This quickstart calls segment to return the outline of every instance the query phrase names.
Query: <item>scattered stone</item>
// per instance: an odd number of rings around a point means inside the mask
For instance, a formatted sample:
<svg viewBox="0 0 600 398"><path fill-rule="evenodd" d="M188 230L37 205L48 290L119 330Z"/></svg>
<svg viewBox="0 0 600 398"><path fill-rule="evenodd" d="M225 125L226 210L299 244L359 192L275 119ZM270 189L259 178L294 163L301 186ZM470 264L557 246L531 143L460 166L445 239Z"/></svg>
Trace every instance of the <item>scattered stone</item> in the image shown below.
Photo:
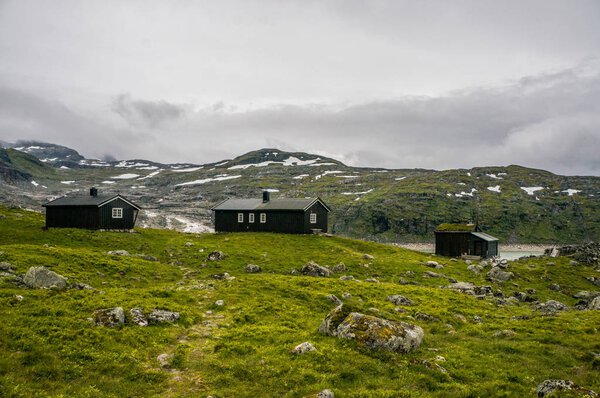
<svg viewBox="0 0 600 398"><path fill-rule="evenodd" d="M332 268L333 272L344 272L348 269L347 268L344 263L339 263Z"/></svg>
<svg viewBox="0 0 600 398"><path fill-rule="evenodd" d="M141 308L133 308L129 310L130 316L130 322L138 326L148 326L148 321L144 315L143 314L143 309Z"/></svg>
<svg viewBox="0 0 600 398"><path fill-rule="evenodd" d="M301 272L304 275L318 277L327 277L331 275L331 271L327 268L316 263L312 261L310 261L302 267Z"/></svg>
<svg viewBox="0 0 600 398"><path fill-rule="evenodd" d="M261 272L261 267L257 265L253 264L249 264L245 266L244 270L248 273L256 273Z"/></svg>
<svg viewBox="0 0 600 398"><path fill-rule="evenodd" d="M124 250L115 250L113 251L109 251L106 253L110 255L125 256L130 256L130 254L128 251Z"/></svg>
<svg viewBox="0 0 600 398"><path fill-rule="evenodd" d="M484 322L482 318L476 315L474 316L473 317L473 321L476 323L482 323Z"/></svg>
<svg viewBox="0 0 600 398"><path fill-rule="evenodd" d="M352 297L352 295L350 293L346 292L342 294L342 296L344 299L348 299Z"/></svg>
<svg viewBox="0 0 600 398"><path fill-rule="evenodd" d="M231 280L232 278L226 271L225 273L215 274L211 275L212 278L218 280Z"/></svg>
<svg viewBox="0 0 600 398"><path fill-rule="evenodd" d="M154 256L145 254L137 254L136 257L140 258L147 261L152 261L154 262L158 261L158 258Z"/></svg>
<svg viewBox="0 0 600 398"><path fill-rule="evenodd" d="M34 288L53 288L61 290L66 287L66 278L42 266L40 267L31 267L24 276L23 281L27 287Z"/></svg>
<svg viewBox="0 0 600 398"><path fill-rule="evenodd" d="M423 321L431 322L436 321L440 321L439 319L431 315L424 313L420 312L416 312L414 316L415 319Z"/></svg>
<svg viewBox="0 0 600 398"><path fill-rule="evenodd" d="M318 393L317 392L316 398L333 398L335 397L333 391L329 389L325 389Z"/></svg>
<svg viewBox="0 0 600 398"><path fill-rule="evenodd" d="M455 282L447 286L448 289L462 291L460 292L474 294L474 291L475 285L469 282Z"/></svg>
<svg viewBox="0 0 600 398"><path fill-rule="evenodd" d="M188 247L194 246L194 243L189 241L185 243L185 246Z"/></svg>
<svg viewBox="0 0 600 398"><path fill-rule="evenodd" d="M585 291L581 291L573 295L574 298L585 300L591 300L599 296L600 296L600 291L595 292Z"/></svg>
<svg viewBox="0 0 600 398"><path fill-rule="evenodd" d="M528 295L535 295L537 293L536 289L530 288L529 287L526 291Z"/></svg>
<svg viewBox="0 0 600 398"><path fill-rule="evenodd" d="M313 351L317 350L316 349L312 343L308 342L303 342L295 347L291 352L297 355L298 355Z"/></svg>
<svg viewBox="0 0 600 398"><path fill-rule="evenodd" d="M422 341L424 333L422 328L402 322L394 322L368 315L352 312L339 324L336 330L336 335L338 338L355 340L360 344L374 350L381 349L393 352L407 353L416 350L420 345Z"/></svg>
<svg viewBox="0 0 600 398"><path fill-rule="evenodd" d="M379 280L375 278L367 278L366 277L365 282L375 283L379 283Z"/></svg>
<svg viewBox="0 0 600 398"><path fill-rule="evenodd" d="M504 269L508 268L508 260L504 259L501 259L496 265L501 268Z"/></svg>
<svg viewBox="0 0 600 398"><path fill-rule="evenodd" d="M472 264L467 267L467 269L470 271L476 274L478 274L482 272L484 268L483 266L479 265Z"/></svg>
<svg viewBox="0 0 600 398"><path fill-rule="evenodd" d="M569 262L571 266L577 266L579 264L578 261L574 260L572 260Z"/></svg>
<svg viewBox="0 0 600 398"><path fill-rule="evenodd" d="M224 305L224 301L222 300L217 300L215 303L216 306L222 306Z"/></svg>
<svg viewBox="0 0 600 398"><path fill-rule="evenodd" d="M557 265L553 262L547 262L546 265L549 266L554 266Z"/></svg>
<svg viewBox="0 0 600 398"><path fill-rule="evenodd" d="M472 261L467 259L463 261L466 263L464 264L471 265L472 263Z"/></svg>
<svg viewBox="0 0 600 398"><path fill-rule="evenodd" d="M557 248L546 249L545 254L552 256L552 253L556 253L555 256L567 256L584 263L593 264L598 264L600 257L600 243L591 242L586 244L580 245L570 245Z"/></svg>
<svg viewBox="0 0 600 398"><path fill-rule="evenodd" d="M115 308L102 309L96 310L93 314L93 319L96 326L103 326L112 327L116 326L123 325L125 321L125 317L124 312L122 307L113 307Z"/></svg>
<svg viewBox="0 0 600 398"><path fill-rule="evenodd" d="M24 297L21 295L15 295L15 297L19 302L24 300Z"/></svg>
<svg viewBox="0 0 600 398"><path fill-rule="evenodd" d="M155 310L150 313L148 317L148 321L150 324L154 324L171 323L177 321L180 317L180 313L176 312L164 310Z"/></svg>
<svg viewBox="0 0 600 398"><path fill-rule="evenodd" d="M600 296L597 296L589 303L587 309L590 310L600 310Z"/></svg>
<svg viewBox="0 0 600 398"><path fill-rule="evenodd" d="M400 278L398 282L398 284L403 285L419 285L419 283L415 281L408 281L403 278Z"/></svg>
<svg viewBox="0 0 600 398"><path fill-rule="evenodd" d="M483 286L474 286L473 291L475 295L480 296L489 296L493 295L493 290L491 286L487 285Z"/></svg>
<svg viewBox="0 0 600 398"><path fill-rule="evenodd" d="M426 266L437 269L443 269L444 267L444 266L435 261L430 260L425 263Z"/></svg>
<svg viewBox="0 0 600 398"><path fill-rule="evenodd" d="M413 278L417 275L413 272L415 271L406 271L403 275L408 278Z"/></svg>
<svg viewBox="0 0 600 398"><path fill-rule="evenodd" d="M549 379L544 381L538 385L535 392L538 398L542 398L550 395L555 396L553 393L563 391L572 391L576 393L580 396L585 396L591 398L598 397L597 393L591 390L580 387L575 384L569 380L551 380Z"/></svg>
<svg viewBox="0 0 600 398"><path fill-rule="evenodd" d="M600 277L586 277L586 280L590 281L590 282L596 286L600 287Z"/></svg>
<svg viewBox="0 0 600 398"><path fill-rule="evenodd" d="M344 275L339 278L340 280L347 281L354 280L354 277L350 275Z"/></svg>
<svg viewBox="0 0 600 398"><path fill-rule="evenodd" d="M548 300L547 302L536 305L535 309L545 313L548 314L552 314L556 312L561 311L568 310L568 307L562 303L554 300Z"/></svg>
<svg viewBox="0 0 600 398"><path fill-rule="evenodd" d="M443 276L443 275L430 271L425 271L423 274L424 277L433 278L438 278Z"/></svg>
<svg viewBox="0 0 600 398"><path fill-rule="evenodd" d="M467 321L466 317L464 315L460 314L454 314L454 318L461 322L462 323L466 323Z"/></svg>
<svg viewBox="0 0 600 398"><path fill-rule="evenodd" d="M93 287L87 284L78 282L75 282L69 286L70 289L81 290L93 290Z"/></svg>
<svg viewBox="0 0 600 398"><path fill-rule="evenodd" d="M387 296L386 300L396 305L403 306L407 306L415 304L411 300L404 296L400 295L390 295L388 296Z"/></svg>
<svg viewBox="0 0 600 398"><path fill-rule="evenodd" d="M559 284L552 284L547 287L551 290L556 291L560 291L561 288Z"/></svg>
<svg viewBox="0 0 600 398"><path fill-rule="evenodd" d="M1 272L14 273L14 266L11 264L7 262L0 262L0 270Z"/></svg>
<svg viewBox="0 0 600 398"><path fill-rule="evenodd" d="M508 329L506 329L497 332L493 334L493 337L504 337L511 338L515 336L516 336L517 333L512 330Z"/></svg>
<svg viewBox="0 0 600 398"><path fill-rule="evenodd" d="M373 260L375 259L374 256L373 256L369 254L364 254L363 257L363 259L368 260Z"/></svg>
<svg viewBox="0 0 600 398"><path fill-rule="evenodd" d="M162 368L167 368L171 366L171 362L174 357L174 354L170 354L162 353L164 354L160 354L157 358L157 360L159 364Z"/></svg>
<svg viewBox="0 0 600 398"><path fill-rule="evenodd" d="M336 305L338 305L342 304L342 302L339 298L332 294L331 294L327 296L327 298L328 300Z"/></svg>
<svg viewBox="0 0 600 398"><path fill-rule="evenodd" d="M214 251L210 253L209 253L206 259L209 261L219 261L225 258L225 256L223 252L221 251Z"/></svg>
<svg viewBox="0 0 600 398"><path fill-rule="evenodd" d="M486 275L487 279L493 282L505 282L513 278L515 273L503 271L501 268L497 267L492 267L492 268Z"/></svg>

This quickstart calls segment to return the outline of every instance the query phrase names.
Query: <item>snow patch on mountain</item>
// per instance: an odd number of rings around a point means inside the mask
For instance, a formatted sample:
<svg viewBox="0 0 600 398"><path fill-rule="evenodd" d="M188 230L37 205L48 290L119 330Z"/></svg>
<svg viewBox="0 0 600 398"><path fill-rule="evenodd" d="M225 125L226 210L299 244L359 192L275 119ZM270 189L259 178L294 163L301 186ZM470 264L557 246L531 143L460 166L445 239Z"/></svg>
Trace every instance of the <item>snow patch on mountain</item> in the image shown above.
<svg viewBox="0 0 600 398"><path fill-rule="evenodd" d="M536 191L539 191L544 189L544 187L537 186L535 187L519 187L523 190L526 191L528 195L532 195L533 196Z"/></svg>

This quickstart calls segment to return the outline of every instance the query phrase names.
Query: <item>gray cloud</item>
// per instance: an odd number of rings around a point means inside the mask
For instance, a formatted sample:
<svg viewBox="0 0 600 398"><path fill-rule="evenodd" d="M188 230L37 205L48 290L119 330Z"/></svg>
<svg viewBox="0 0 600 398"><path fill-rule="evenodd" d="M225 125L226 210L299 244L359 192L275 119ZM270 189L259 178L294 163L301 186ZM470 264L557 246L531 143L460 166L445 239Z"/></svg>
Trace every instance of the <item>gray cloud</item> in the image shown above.
<svg viewBox="0 0 600 398"><path fill-rule="evenodd" d="M111 109L125 119L129 123L134 126L139 126L153 128L162 127L185 116L185 108L163 101L151 101L135 100L128 94L121 94L114 99Z"/></svg>

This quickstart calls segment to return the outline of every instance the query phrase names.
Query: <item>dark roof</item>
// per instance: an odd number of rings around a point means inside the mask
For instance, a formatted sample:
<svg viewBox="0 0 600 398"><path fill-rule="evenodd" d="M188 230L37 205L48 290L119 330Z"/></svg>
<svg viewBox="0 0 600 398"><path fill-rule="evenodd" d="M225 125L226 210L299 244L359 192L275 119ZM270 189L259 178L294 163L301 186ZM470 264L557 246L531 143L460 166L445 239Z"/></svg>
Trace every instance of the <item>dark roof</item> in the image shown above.
<svg viewBox="0 0 600 398"><path fill-rule="evenodd" d="M435 232L475 232L481 230L474 224L461 224L443 223L445 224L440 224L437 228Z"/></svg>
<svg viewBox="0 0 600 398"><path fill-rule="evenodd" d="M298 199L292 198L284 198L272 199L267 202L263 202L262 199L228 199L213 207L212 210L229 210L233 211L254 210L274 211L295 210L302 211L307 209L317 202L321 203L325 207L328 212L331 209L318 197L316 198L302 198Z"/></svg>
<svg viewBox="0 0 600 398"><path fill-rule="evenodd" d="M58 198L43 205L45 207L57 207L61 206L74 207L100 207L116 199L121 199L139 210L141 207L121 196L117 194L118 195L106 196L92 196L90 195L86 196L66 197L66 196Z"/></svg>

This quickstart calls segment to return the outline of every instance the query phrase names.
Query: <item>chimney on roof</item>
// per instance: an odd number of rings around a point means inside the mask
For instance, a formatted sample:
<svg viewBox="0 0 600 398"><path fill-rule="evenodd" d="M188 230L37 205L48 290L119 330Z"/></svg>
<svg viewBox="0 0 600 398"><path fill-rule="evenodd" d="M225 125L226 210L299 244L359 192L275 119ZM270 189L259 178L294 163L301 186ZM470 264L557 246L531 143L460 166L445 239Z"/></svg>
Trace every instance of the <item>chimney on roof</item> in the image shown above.
<svg viewBox="0 0 600 398"><path fill-rule="evenodd" d="M263 203L266 203L270 201L270 192L266 190L264 191L263 192Z"/></svg>
<svg viewBox="0 0 600 398"><path fill-rule="evenodd" d="M90 196L95 197L98 195L98 191L97 188L93 187L90 190Z"/></svg>

